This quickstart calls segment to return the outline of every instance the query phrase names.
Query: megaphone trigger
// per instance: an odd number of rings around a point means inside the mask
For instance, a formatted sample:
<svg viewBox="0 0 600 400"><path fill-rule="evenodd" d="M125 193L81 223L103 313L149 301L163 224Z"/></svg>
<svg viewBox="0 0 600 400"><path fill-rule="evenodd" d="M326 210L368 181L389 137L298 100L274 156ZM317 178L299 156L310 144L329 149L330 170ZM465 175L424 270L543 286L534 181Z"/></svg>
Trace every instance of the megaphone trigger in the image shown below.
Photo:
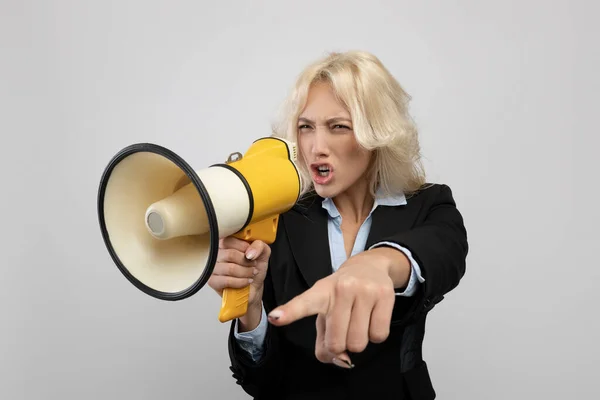
<svg viewBox="0 0 600 400"><path fill-rule="evenodd" d="M222 303L219 315L219 321L224 322L240 317L246 314L248 307L250 291L250 285L240 289L234 288L227 288L223 290L222 297ZM256 240L264 241L267 244L271 244L275 241L276 237L279 216L277 215L272 218L263 220L248 226L240 232L233 235L235 237L251 243Z"/></svg>
<svg viewBox="0 0 600 400"><path fill-rule="evenodd" d="M219 238L233 235L247 241L261 240L270 245L275 240L279 215L294 206L300 194L300 178L295 164L297 151L294 143L272 137L265 137L255 141L244 155L232 153L225 164L217 164L195 171L177 154L161 146L147 143L134 144L123 149L111 159L102 176L98 196L98 216L104 242L114 262L126 278L144 293L162 300L181 300L194 294L206 284L212 273L217 258ZM218 320L224 322L244 315L247 310L250 286L242 289L225 289Z"/></svg>

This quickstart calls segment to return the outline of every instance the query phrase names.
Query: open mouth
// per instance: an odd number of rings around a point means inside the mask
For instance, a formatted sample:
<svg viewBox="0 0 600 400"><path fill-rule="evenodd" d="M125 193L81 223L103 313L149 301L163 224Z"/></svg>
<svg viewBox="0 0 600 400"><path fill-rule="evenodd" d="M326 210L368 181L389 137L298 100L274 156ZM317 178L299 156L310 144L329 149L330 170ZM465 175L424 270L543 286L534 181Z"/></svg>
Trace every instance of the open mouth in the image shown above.
<svg viewBox="0 0 600 400"><path fill-rule="evenodd" d="M312 164L313 178L316 184L326 184L332 179L333 175L333 167L328 164Z"/></svg>

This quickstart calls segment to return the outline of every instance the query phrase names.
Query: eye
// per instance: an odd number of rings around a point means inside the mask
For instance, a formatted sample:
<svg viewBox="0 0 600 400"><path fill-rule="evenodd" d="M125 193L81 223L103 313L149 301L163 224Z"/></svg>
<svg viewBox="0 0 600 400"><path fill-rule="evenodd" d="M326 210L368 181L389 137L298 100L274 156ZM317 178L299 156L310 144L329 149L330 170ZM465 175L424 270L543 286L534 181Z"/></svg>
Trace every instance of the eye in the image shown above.
<svg viewBox="0 0 600 400"><path fill-rule="evenodd" d="M351 130L351 128L345 125L341 124L335 124L334 126L333 124L333 129L340 130L338 129L347 130Z"/></svg>
<svg viewBox="0 0 600 400"><path fill-rule="evenodd" d="M306 130L311 128L310 125L304 124L298 126L298 130L303 131L301 130Z"/></svg>

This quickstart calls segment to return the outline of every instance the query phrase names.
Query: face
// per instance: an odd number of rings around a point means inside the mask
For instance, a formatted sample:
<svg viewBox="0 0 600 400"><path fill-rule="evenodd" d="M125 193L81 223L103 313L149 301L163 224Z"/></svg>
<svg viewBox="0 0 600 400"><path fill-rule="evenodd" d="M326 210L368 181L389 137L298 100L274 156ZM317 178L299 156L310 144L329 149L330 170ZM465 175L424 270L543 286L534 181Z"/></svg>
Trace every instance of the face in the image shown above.
<svg viewBox="0 0 600 400"><path fill-rule="evenodd" d="M327 83L317 83L312 86L309 92L307 103L298 120L298 145L302 156L310 171L315 190L321 197L334 197L346 191L357 183L361 183L359 187L364 187L365 175L370 161L371 153L359 146L354 134L351 116L347 109L338 101L330 87Z"/></svg>

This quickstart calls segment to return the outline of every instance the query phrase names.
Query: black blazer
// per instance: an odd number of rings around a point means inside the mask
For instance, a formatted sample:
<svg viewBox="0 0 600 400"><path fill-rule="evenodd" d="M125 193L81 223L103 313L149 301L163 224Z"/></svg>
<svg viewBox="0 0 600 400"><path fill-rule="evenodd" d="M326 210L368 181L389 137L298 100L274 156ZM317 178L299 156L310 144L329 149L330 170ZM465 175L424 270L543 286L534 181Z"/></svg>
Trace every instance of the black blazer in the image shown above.
<svg viewBox="0 0 600 400"><path fill-rule="evenodd" d="M263 358L255 364L238 345L233 334L236 321L232 321L229 339L230 368L236 381L245 391L256 399L376 399L434 399L435 395L426 364L422 357L422 344L427 313L450 291L458 285L465 272L468 247L466 231L449 186L434 184L409 197L406 205L395 207L378 207L372 215L373 221L366 247L383 240L394 242L409 249L420 266L425 280L414 297L396 296L391 329L387 341L378 344L370 343L362 353L349 355L355 366L351 371L319 362L315 357L316 317L308 317L284 327L268 326ZM271 245L272 251L265 283L263 302L267 313L308 289L318 280L332 273L327 232L327 213L321 206L321 198L315 195L301 201L291 210L281 216L276 241Z"/></svg>

